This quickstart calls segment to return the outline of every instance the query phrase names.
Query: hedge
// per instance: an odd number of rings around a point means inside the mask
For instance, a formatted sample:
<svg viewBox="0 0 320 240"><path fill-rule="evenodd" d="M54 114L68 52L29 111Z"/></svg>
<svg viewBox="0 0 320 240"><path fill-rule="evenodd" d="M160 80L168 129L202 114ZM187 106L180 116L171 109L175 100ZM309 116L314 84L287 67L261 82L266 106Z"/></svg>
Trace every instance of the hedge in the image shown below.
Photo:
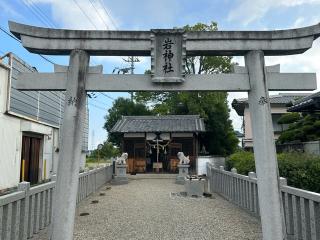
<svg viewBox="0 0 320 240"><path fill-rule="evenodd" d="M289 153L282 153L277 155L278 161L279 173L281 177L287 177L288 185L299 188L311 191L320 193L320 156L303 153L291 152ZM227 159L226 164L227 169L229 170L233 167L237 169L238 173L246 175L251 171L255 171L255 166L253 153L249 152L241 151L233 154Z"/></svg>

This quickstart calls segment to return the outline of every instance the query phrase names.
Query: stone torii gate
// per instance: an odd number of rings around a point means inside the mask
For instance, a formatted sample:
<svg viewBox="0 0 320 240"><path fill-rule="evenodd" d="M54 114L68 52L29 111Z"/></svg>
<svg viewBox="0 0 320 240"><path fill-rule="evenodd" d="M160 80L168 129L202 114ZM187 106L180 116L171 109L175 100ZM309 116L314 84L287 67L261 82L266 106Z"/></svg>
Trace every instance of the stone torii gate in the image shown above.
<svg viewBox="0 0 320 240"><path fill-rule="evenodd" d="M268 91L296 90L316 90L316 75L312 73L280 73L280 66L265 67L264 56L300 54L312 47L312 43L320 34L320 24L304 28L290 30L272 31L225 31L203 32L185 32L181 29L141 31L90 31L50 29L29 26L13 22L9 22L10 31L21 40L24 47L33 53L52 55L70 55L69 67L55 66L55 73L22 73L16 87L21 90L35 90L66 91L65 111L62 129L62 137L54 202L52 240L71 240L73 236L73 229L75 212L82 130L85 111L86 91L247 91L249 98L249 105L252 122L255 161L258 180L258 193L263 235L263 240L281 240L285 238L286 232L282 217L281 197L279 187L279 179ZM98 55L103 56L151 56L151 75L102 75L102 67L89 67L89 57ZM245 67L235 67L234 73L226 74L194 75L185 75L184 70L185 56L220 56L245 56Z"/></svg>

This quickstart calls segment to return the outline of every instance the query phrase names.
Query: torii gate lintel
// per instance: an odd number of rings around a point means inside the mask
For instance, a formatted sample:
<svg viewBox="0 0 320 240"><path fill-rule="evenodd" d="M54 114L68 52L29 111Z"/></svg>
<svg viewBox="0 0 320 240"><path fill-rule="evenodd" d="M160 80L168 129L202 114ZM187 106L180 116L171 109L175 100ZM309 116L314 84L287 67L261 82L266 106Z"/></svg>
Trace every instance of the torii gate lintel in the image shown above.
<svg viewBox="0 0 320 240"><path fill-rule="evenodd" d="M91 92L102 92L106 91L111 92L123 92L124 90L129 92L148 91L218 91L241 92L250 91L249 74L246 67L234 66L233 73L221 74L195 74L185 75L185 81L182 85L180 82L174 83L156 83L152 82L152 76L148 74L128 74L124 75L112 74L102 74L102 66L90 66L87 74L86 91ZM280 73L280 65L274 66L267 66L265 71L268 79L267 87L269 91L306 91L316 89L316 73ZM55 66L55 73L20 73L17 80L16 88L25 91L39 91L43 90L58 91L62 91L66 90L67 76L68 66Z"/></svg>

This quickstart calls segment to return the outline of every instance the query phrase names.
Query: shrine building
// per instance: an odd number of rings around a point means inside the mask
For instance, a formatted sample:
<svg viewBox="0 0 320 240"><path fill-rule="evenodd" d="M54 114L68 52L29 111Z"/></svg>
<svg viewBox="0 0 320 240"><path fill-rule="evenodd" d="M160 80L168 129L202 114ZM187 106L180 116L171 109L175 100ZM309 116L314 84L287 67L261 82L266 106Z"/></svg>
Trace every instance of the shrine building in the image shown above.
<svg viewBox="0 0 320 240"><path fill-rule="evenodd" d="M182 152L190 158L190 168L191 172L195 172L197 168L197 158L199 150L199 134L205 131L204 120L197 115L169 115L165 116L123 116L114 126L110 132L121 134L122 138L121 148L123 152L128 152L127 173L141 173L157 171L174 173L177 172L177 165L179 161L177 157L177 152Z"/></svg>

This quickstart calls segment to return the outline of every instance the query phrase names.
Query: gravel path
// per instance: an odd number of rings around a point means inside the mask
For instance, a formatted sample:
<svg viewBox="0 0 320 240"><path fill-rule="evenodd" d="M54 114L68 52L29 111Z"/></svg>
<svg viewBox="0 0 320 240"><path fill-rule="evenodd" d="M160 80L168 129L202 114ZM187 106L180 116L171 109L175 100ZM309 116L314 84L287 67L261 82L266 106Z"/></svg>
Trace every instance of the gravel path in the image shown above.
<svg viewBox="0 0 320 240"><path fill-rule="evenodd" d="M249 240L262 239L260 223L257 219L227 201L216 195L211 198L190 198L178 196L172 196L169 194L184 191L184 186L174 184L174 179L139 179L137 180L130 180L129 185L113 186L108 191L104 186L99 192L80 203L77 210L74 239L78 240L82 239L91 240L114 239L114 240L137 239L153 240L154 239L171 239L176 240L181 239L185 240L190 239L238 240L245 239ZM80 216L81 213L90 213L86 216ZM91 202L95 200L99 200L95 205ZM100 193L106 194L100 197Z"/></svg>

